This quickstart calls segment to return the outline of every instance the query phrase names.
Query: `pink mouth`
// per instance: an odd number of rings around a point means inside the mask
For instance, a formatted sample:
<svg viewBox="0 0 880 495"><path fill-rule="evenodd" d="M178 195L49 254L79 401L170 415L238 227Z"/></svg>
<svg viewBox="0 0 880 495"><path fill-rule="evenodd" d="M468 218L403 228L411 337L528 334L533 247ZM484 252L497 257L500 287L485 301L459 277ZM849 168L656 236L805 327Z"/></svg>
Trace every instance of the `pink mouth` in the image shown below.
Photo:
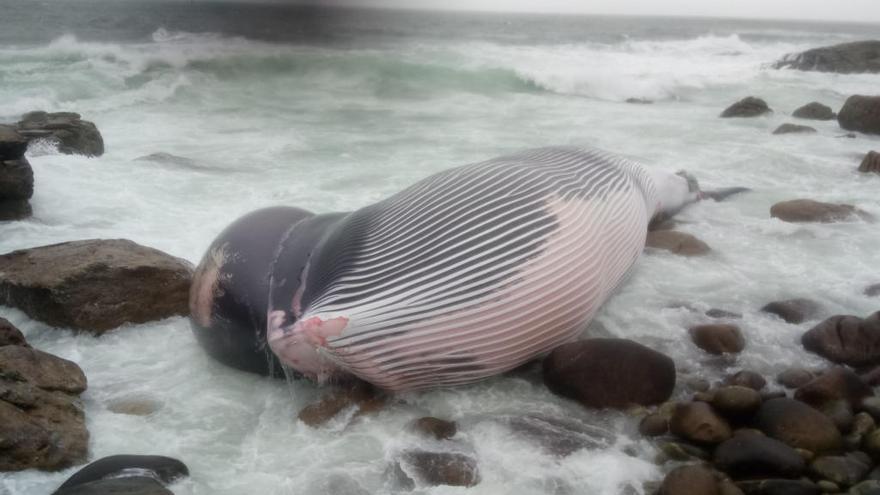
<svg viewBox="0 0 880 495"><path fill-rule="evenodd" d="M313 316L298 320L294 325L283 327L284 313L280 311L273 311L268 316L268 325L267 340L273 352L283 363L301 373L315 380L322 381L333 374L337 369L335 365L323 355L327 348L327 339L340 335L348 325L349 319L345 317L333 317L325 320L318 316Z"/></svg>

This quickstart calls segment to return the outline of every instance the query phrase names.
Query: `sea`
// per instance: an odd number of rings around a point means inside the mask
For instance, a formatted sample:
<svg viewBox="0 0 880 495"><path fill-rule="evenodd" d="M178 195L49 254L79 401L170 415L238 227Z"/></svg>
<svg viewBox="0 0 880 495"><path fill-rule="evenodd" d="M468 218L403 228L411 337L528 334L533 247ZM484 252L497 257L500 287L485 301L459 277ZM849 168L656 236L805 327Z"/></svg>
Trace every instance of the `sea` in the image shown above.
<svg viewBox="0 0 880 495"><path fill-rule="evenodd" d="M679 229L699 237L713 248L708 256L689 258L651 250L641 258L628 282L610 299L584 335L630 338L670 355L679 370L675 397L687 397L694 380L715 381L747 368L771 376L790 366L823 367L823 360L804 351L798 338L817 321L794 325L759 311L769 301L803 297L820 302L824 314L866 315L880 308L880 300L863 295L865 286L878 282L879 225L859 219L830 224L790 224L770 217L769 207L778 201L801 198L852 204L880 218L880 177L855 171L866 151L880 149L880 137L860 134L850 139L835 121L805 121L817 134L771 135L799 106L817 100L838 110L850 94L878 94L880 74L847 75L772 69L772 63L787 54L814 47L876 37L880 25L731 19L443 12L196 1L0 0L0 122L14 122L28 110L75 111L99 127L107 152L98 158L59 154L49 145L32 146L27 156L36 174L32 218L0 224L0 252L78 239L127 238L197 263L214 237L238 216L267 205L294 205L317 212L347 211L375 202L435 172L532 147L569 145L597 147L638 159L650 167L690 171L705 188L740 186L753 190L723 202L701 201L678 214ZM203 354L183 317L125 326L98 338L37 322L12 307L0 307L0 315L21 328L33 346L77 362L88 376L89 388L83 395L92 459L120 453L169 455L187 463L192 475L170 487L177 494L395 494L388 470L400 452L416 448L467 453L479 462L480 483L472 488L416 486L418 494L645 494L674 464L657 464L657 445L637 435L633 412L590 410L549 393L536 370L513 373L467 386L398 395L378 413L357 417L346 413L317 429L297 421L297 412L325 392L313 383L264 378L224 367ZM534 439L504 425L521 416L576 420L592 429L602 441L565 457L555 456ZM706 321L710 307L736 312L748 346L736 357L711 357L694 347L686 328ZM57 472L26 471L0 474L0 494L45 495L76 471L74 467ZM426 414L458 422L459 432L452 442L432 442L408 431L407 423ZM750 119L719 119L722 109L750 94L767 100L774 113ZM146 401L158 408L146 417L113 413L109 405L120 400Z"/></svg>

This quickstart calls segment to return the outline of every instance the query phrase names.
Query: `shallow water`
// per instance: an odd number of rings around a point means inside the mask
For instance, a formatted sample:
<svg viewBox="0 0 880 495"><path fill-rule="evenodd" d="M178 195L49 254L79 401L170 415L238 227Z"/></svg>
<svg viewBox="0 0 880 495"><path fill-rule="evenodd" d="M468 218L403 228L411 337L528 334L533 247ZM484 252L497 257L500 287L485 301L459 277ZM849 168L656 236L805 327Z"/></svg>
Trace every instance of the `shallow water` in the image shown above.
<svg viewBox="0 0 880 495"><path fill-rule="evenodd" d="M819 134L775 136L770 132L802 104L816 99L836 109L853 93L876 93L880 76L818 74L771 70L767 65L788 52L866 36L874 26L698 20L398 13L320 14L242 6L131 4L127 11L87 2L68 15L49 4L40 4L43 30L25 29L35 19L21 3L2 1L17 29L0 29L0 120L15 120L20 113L34 109L79 111L101 129L108 151L100 159L60 155L41 148L28 153L36 181L32 220L0 224L0 252L81 238L128 238L197 263L212 238L237 216L263 206L287 203L320 212L354 209L386 196L435 171L529 147L563 144L596 146L639 158L652 166L693 171L705 187L748 186L755 190L722 203L703 202L681 213L682 228L711 244L713 254L697 260L650 252L640 260L633 277L604 308L590 334L628 337L656 347L674 357L681 377L715 378L744 367L772 374L792 364L821 365L821 360L804 352L797 339L811 324L790 325L757 312L767 301L802 296L821 301L827 312L864 315L879 308L861 290L880 279L876 265L880 228L860 220L829 225L789 225L769 217L769 207L777 201L802 197L853 204L880 217L879 180L854 171L865 152L880 147L879 137L842 138L837 122L808 122ZM435 446L403 430L409 420L427 414L457 420L462 428L454 447L478 457L483 481L474 488L435 487L417 493L594 493L611 495L661 477L651 445L635 436L626 414L588 411L548 393L534 373L505 376L467 387L403 395L380 413L356 419L340 418L325 429L312 429L294 420L297 411L321 393L311 384L267 380L225 368L203 355L183 318L126 327L98 339L48 327L11 308L0 307L0 314L21 328L34 346L78 362L90 379L84 396L93 458L124 452L175 456L188 464L193 476L172 487L176 494L338 494L331 481L345 475L370 493L387 493L385 469L398 451L417 445ZM615 434L615 444L557 459L492 420L527 413L581 419ZM685 328L702 320L699 313L671 307L682 301L702 310L717 307L741 313L748 347L736 360L711 359L691 345ZM26 472L2 475L0 486L14 494L47 494L73 472ZM750 94L764 97L776 112L765 118L724 120L716 117L728 104ZM127 396L161 402L160 410L147 417L114 414L107 403ZM158 151L192 159L181 164L135 160ZM625 104L630 96L655 100L653 105Z"/></svg>

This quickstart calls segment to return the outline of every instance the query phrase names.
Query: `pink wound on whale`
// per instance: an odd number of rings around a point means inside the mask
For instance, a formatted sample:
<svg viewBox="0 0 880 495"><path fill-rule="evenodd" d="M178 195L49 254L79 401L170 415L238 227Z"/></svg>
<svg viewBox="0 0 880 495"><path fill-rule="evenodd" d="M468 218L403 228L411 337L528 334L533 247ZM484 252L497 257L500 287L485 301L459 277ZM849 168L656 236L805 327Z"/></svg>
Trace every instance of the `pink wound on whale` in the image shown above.
<svg viewBox="0 0 880 495"><path fill-rule="evenodd" d="M317 316L314 316L298 322L294 330L295 334L298 331L304 335L309 343L316 346L326 346L328 337L335 337L341 334L348 324L349 319L345 317L336 317L324 320Z"/></svg>

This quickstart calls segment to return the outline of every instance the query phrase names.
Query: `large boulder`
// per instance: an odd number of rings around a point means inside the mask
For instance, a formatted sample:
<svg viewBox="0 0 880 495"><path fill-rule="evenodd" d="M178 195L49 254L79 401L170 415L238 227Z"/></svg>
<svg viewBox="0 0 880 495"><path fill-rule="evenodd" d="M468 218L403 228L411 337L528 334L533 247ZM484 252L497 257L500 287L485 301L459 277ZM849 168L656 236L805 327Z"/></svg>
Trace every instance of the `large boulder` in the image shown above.
<svg viewBox="0 0 880 495"><path fill-rule="evenodd" d="M100 334L126 323L140 323L188 313L188 295L192 268L190 263L157 250L140 245L127 239L75 241L15 251L0 256L0 304L19 308L33 318L54 326L78 329Z"/></svg>
<svg viewBox="0 0 880 495"><path fill-rule="evenodd" d="M480 478L478 465L476 459L465 454L449 452L435 452L420 450L410 450L402 453L391 469L397 485L405 490L411 490L417 486L427 487L440 485L470 487L479 483Z"/></svg>
<svg viewBox="0 0 880 495"><path fill-rule="evenodd" d="M544 383L555 393L576 400L586 407L600 408L609 407L623 408L633 404L646 405L663 402L669 398L675 385L675 364L670 358L654 350L629 340L628 339L592 339L565 344L554 349L543 361L543 371Z"/></svg>
<svg viewBox="0 0 880 495"><path fill-rule="evenodd" d="M794 134L815 133L818 131L814 128L809 126L789 123L783 123L774 130L772 134L776 135L787 134Z"/></svg>
<svg viewBox="0 0 880 495"><path fill-rule="evenodd" d="M857 217L868 219L869 215L851 205L845 204L836 204L820 202L808 199L795 199L774 204L770 210L771 217L777 218L783 221L795 223L808 222L815 222L828 223L846 220Z"/></svg>
<svg viewBox="0 0 880 495"><path fill-rule="evenodd" d="M773 477L790 478L795 478L801 475L806 469L806 464L799 453L781 441L753 432L739 432L732 438L721 443L714 451L714 463L725 472L735 478Z"/></svg>
<svg viewBox="0 0 880 495"><path fill-rule="evenodd" d="M875 96L853 95L848 98L839 112L837 117L839 125L844 129L866 133L880 134L880 96Z"/></svg>
<svg viewBox="0 0 880 495"><path fill-rule="evenodd" d="M745 348L745 340L738 326L728 324L705 324L692 327L688 330L694 343L700 348L710 354L719 355L726 353L739 353Z"/></svg>
<svg viewBox="0 0 880 495"><path fill-rule="evenodd" d="M821 306L813 300L802 298L791 299L771 302L761 308L761 311L775 315L779 317L788 323L795 324L799 324L809 319L816 318L821 312Z"/></svg>
<svg viewBox="0 0 880 495"><path fill-rule="evenodd" d="M874 40L861 41L844 43L826 47L815 48L799 53L789 54L775 64L774 68L778 69L787 68L805 71L834 72L839 73L875 73L880 72L880 41Z"/></svg>
<svg viewBox="0 0 880 495"><path fill-rule="evenodd" d="M32 167L24 157L28 142L26 138L9 126L0 125L0 221L16 220L30 216L31 208L28 202L33 193L33 186L34 180Z"/></svg>
<svg viewBox="0 0 880 495"><path fill-rule="evenodd" d="M794 117L803 119L820 120L832 120L837 116L830 107L818 102L811 102L795 110L792 115Z"/></svg>
<svg viewBox="0 0 880 495"><path fill-rule="evenodd" d="M55 143L59 152L67 154L78 154L88 156L101 156L104 151L104 143L101 135L94 123L82 120L80 114L69 112L48 113L43 111L35 111L23 115L17 126L19 133L31 139L44 139Z"/></svg>
<svg viewBox="0 0 880 495"><path fill-rule="evenodd" d="M708 253L711 249L707 244L694 236L686 233L672 230L655 230L648 232L646 239L646 248L662 249L677 254L685 256L696 256Z"/></svg>
<svg viewBox="0 0 880 495"><path fill-rule="evenodd" d="M845 315L838 315L828 318L806 332L802 337L801 342L807 350L820 355L833 362L858 367L867 366L880 363L880 311L863 319L855 316Z"/></svg>
<svg viewBox="0 0 880 495"><path fill-rule="evenodd" d="M795 394L795 398L816 407L820 407L830 402L840 400L846 401L852 408L857 409L865 397L873 396L873 390L856 373L845 367L837 366L826 371L814 379L798 388Z"/></svg>
<svg viewBox="0 0 880 495"><path fill-rule="evenodd" d="M772 112L772 111L764 100L756 97L749 96L733 104L727 108L721 113L720 117L724 118L739 117L755 117Z"/></svg>
<svg viewBox="0 0 880 495"><path fill-rule="evenodd" d="M769 436L781 441L793 448L800 448L816 453L821 453L838 449L841 444L841 434L830 418L806 404L796 400L785 398L776 398L764 402L755 415L754 420L755 425Z"/></svg>
<svg viewBox="0 0 880 495"><path fill-rule="evenodd" d="M669 472L665 478L658 492L658 495L719 495L721 492L719 488L715 473L710 469L701 465L692 464L678 467Z"/></svg>
<svg viewBox="0 0 880 495"><path fill-rule="evenodd" d="M0 161L5 160L11 160L21 158L26 152L28 144L27 138L18 133L15 127L7 125L0 125Z"/></svg>
<svg viewBox="0 0 880 495"><path fill-rule="evenodd" d="M858 169L859 172L866 173L875 173L880 174L880 152L874 151L869 151L865 156Z"/></svg>
<svg viewBox="0 0 880 495"><path fill-rule="evenodd" d="M29 347L14 345L0 347L0 376L15 376L35 386L48 391L61 391L74 394L78 394L84 391L87 385L86 378L82 371L75 363Z"/></svg>
<svg viewBox="0 0 880 495"><path fill-rule="evenodd" d="M0 317L0 347L7 346L20 346L29 347L21 331L10 322L4 318Z"/></svg>

